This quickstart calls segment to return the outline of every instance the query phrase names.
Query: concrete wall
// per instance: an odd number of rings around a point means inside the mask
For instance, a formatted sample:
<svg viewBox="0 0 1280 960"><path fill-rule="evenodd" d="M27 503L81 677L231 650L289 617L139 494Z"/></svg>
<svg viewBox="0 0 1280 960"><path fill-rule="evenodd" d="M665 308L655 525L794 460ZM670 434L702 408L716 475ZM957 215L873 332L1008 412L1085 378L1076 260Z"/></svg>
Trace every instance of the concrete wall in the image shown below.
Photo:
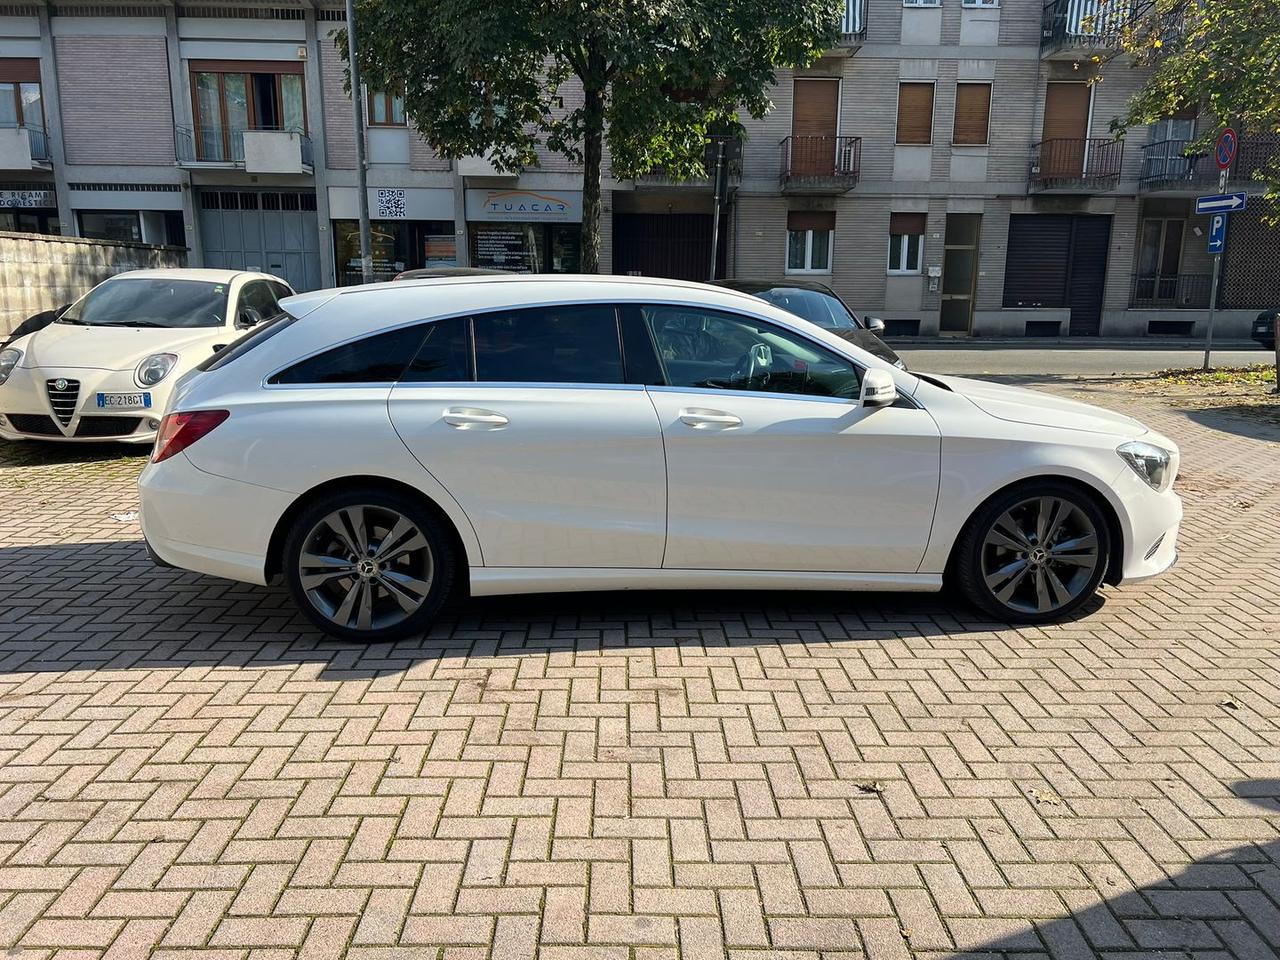
<svg viewBox="0 0 1280 960"><path fill-rule="evenodd" d="M186 266L186 251L182 248L121 243L0 231L0 336L6 336L30 317L72 302L103 280L118 273L138 269Z"/></svg>

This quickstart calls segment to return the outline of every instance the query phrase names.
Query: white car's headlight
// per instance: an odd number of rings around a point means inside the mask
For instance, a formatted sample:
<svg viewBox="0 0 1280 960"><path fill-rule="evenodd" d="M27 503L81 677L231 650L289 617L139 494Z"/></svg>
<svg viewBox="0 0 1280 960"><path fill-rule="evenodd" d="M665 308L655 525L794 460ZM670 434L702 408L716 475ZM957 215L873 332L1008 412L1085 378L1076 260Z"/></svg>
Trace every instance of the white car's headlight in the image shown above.
<svg viewBox="0 0 1280 960"><path fill-rule="evenodd" d="M174 354L162 353L147 357L138 366L134 375L139 386L147 387L154 386L163 380L174 368L178 360L178 356Z"/></svg>
<svg viewBox="0 0 1280 960"><path fill-rule="evenodd" d="M1116 448L1119 455L1150 487L1159 492L1167 490L1173 481L1172 458L1171 451L1143 441L1130 441Z"/></svg>
<svg viewBox="0 0 1280 960"><path fill-rule="evenodd" d="M0 385L3 385L8 379L12 371L20 361L22 357L22 351L15 348L8 348L0 351Z"/></svg>

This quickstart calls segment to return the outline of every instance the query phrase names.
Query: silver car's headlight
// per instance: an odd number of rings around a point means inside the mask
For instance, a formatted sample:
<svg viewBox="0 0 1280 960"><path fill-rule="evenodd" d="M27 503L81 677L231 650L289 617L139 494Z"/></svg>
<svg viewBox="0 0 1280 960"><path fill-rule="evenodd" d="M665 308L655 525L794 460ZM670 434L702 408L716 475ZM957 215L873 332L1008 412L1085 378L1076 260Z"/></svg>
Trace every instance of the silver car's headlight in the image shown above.
<svg viewBox="0 0 1280 960"><path fill-rule="evenodd" d="M1168 450L1143 441L1130 441L1116 448L1119 455L1152 489L1162 493L1170 487L1174 479L1171 467L1172 455Z"/></svg>
<svg viewBox="0 0 1280 960"><path fill-rule="evenodd" d="M0 351L0 385L3 385L8 379L12 371L20 361L23 355L21 350L14 348L8 348Z"/></svg>
<svg viewBox="0 0 1280 960"><path fill-rule="evenodd" d="M135 373L136 382L141 386L146 387L154 386L163 380L174 368L178 360L178 356L174 354L162 353L150 356L144 359L138 366Z"/></svg>

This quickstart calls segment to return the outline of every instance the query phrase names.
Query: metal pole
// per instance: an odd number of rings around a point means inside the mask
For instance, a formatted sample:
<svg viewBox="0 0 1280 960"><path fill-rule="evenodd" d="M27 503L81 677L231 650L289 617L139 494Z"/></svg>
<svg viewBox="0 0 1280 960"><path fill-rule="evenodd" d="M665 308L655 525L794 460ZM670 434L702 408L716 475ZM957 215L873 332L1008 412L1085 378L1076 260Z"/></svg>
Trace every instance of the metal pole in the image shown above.
<svg viewBox="0 0 1280 960"><path fill-rule="evenodd" d="M725 142L722 137L717 142L714 189L713 226L710 272L710 280L714 282L717 277L717 269L720 223L721 193L721 178L724 155Z"/></svg>
<svg viewBox="0 0 1280 960"><path fill-rule="evenodd" d="M1202 370L1207 372L1210 368L1210 355L1212 347L1213 331L1218 295L1221 261L1222 254L1214 254L1211 287L1209 312L1208 317L1203 365Z"/></svg>
<svg viewBox="0 0 1280 960"><path fill-rule="evenodd" d="M356 151L356 162L359 220L361 274L363 283L371 283L373 279L371 248L371 229L368 200L364 129L365 125L364 110L364 93L362 89L358 63L354 0L346 0L346 14L348 38L348 52L353 104L353 117Z"/></svg>

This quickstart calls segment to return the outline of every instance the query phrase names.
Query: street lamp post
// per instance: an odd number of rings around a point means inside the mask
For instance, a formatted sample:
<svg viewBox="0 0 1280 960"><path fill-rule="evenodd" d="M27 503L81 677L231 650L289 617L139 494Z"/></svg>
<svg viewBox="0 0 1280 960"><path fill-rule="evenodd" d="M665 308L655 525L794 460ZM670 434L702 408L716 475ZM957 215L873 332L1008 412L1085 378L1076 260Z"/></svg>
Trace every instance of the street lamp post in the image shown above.
<svg viewBox="0 0 1280 960"><path fill-rule="evenodd" d="M373 279L371 248L371 229L368 199L365 139L364 95L361 84L358 60L354 0L346 0L346 9L348 53L353 105L359 219L360 259L362 283L371 283Z"/></svg>

